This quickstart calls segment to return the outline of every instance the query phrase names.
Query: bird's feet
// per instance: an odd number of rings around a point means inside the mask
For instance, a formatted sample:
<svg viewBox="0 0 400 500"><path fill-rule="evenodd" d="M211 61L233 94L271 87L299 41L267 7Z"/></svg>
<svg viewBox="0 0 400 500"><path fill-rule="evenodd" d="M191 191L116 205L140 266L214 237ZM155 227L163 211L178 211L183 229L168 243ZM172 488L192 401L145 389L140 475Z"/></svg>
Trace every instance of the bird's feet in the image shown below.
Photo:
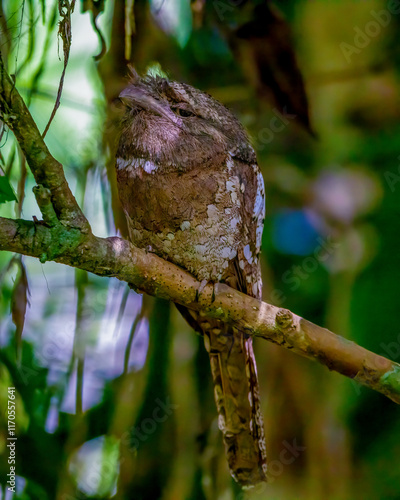
<svg viewBox="0 0 400 500"><path fill-rule="evenodd" d="M199 286L197 290L196 291L196 300L198 303L200 296L200 295L204 290L208 283L211 283L213 287L212 294L212 302L216 301L215 300L215 285L213 282L209 281L206 279L205 279L201 281Z"/></svg>

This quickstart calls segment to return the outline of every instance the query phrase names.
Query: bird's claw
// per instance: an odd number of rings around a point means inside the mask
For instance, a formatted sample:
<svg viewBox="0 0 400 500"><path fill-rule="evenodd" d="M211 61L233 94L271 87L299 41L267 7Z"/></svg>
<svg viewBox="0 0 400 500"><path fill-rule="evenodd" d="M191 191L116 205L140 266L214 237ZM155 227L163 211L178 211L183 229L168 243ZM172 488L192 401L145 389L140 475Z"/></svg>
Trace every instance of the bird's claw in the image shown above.
<svg viewBox="0 0 400 500"><path fill-rule="evenodd" d="M209 282L205 279L201 281L199 286L197 290L196 291L196 302L198 302L200 297L200 295L204 290L208 283Z"/></svg>
<svg viewBox="0 0 400 500"><path fill-rule="evenodd" d="M210 283L212 284L212 295L211 300L212 304L214 302L216 297L215 290L215 283L209 281L205 279L201 281L199 286L197 290L196 291L196 300L198 303L200 296L200 295L204 290L206 286Z"/></svg>

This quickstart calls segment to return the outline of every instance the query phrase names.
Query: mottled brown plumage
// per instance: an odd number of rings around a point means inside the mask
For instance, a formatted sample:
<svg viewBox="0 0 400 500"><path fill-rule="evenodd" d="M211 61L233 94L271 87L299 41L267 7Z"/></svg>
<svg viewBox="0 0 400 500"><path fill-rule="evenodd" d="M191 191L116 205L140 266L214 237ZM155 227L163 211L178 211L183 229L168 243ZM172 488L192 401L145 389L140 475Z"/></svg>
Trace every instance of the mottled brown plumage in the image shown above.
<svg viewBox="0 0 400 500"><path fill-rule="evenodd" d="M208 95L190 86L156 77L139 78L135 76L130 85L119 96L126 106L126 112L122 123L116 163L119 194L128 222L130 239L137 246L148 250L186 269L201 281L224 282L254 297L261 298L261 279L259 257L264 214L264 193L263 180L257 164L255 154L241 125L229 110ZM232 475L241 485L250 486L266 479L266 458L262 417L260 409L257 376L251 338L219 321L205 318L192 311L179 309L193 327L204 335L205 345L209 353L219 419L219 425L224 437L226 453Z"/></svg>

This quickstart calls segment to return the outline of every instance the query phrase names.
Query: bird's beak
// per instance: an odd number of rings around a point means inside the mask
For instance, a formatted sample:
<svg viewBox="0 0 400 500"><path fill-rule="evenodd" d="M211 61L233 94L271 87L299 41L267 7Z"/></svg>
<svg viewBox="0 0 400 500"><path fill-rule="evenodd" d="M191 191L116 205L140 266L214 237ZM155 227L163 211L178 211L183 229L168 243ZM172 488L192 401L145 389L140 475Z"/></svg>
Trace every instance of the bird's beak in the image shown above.
<svg viewBox="0 0 400 500"><path fill-rule="evenodd" d="M137 106L153 114L164 117L178 126L182 126L182 120L177 116L168 108L164 107L158 100L151 96L144 90L139 87L131 85L123 90L119 95L120 100L127 106Z"/></svg>

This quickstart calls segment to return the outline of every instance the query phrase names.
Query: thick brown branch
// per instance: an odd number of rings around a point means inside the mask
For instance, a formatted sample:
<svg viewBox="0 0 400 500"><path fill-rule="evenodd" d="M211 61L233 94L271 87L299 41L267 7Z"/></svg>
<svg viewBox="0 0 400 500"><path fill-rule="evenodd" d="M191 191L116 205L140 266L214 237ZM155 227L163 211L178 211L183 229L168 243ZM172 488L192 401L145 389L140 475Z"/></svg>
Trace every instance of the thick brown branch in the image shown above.
<svg viewBox="0 0 400 500"><path fill-rule="evenodd" d="M104 239L81 233L77 230L53 227L26 221L0 218L0 250L7 250L39 258L43 261L47 259L83 269L101 276L112 276L132 284L144 292L173 301L211 317L233 324L250 335L259 336L311 359L315 359L324 365L365 385L384 394L395 402L400 404L400 365L359 346L286 310L258 301L223 284L217 284L214 289L215 299L213 299L213 286L208 284L197 298L197 291L200 285L191 275L174 265L135 247L127 241L116 237Z"/></svg>
<svg viewBox="0 0 400 500"><path fill-rule="evenodd" d="M0 117L13 132L23 151L37 183L42 185L50 190L53 207L60 221L69 226L78 227L86 231L90 229L87 221L80 209L66 181L62 166L50 153L29 111L11 79L5 70L1 56L0 58Z"/></svg>

